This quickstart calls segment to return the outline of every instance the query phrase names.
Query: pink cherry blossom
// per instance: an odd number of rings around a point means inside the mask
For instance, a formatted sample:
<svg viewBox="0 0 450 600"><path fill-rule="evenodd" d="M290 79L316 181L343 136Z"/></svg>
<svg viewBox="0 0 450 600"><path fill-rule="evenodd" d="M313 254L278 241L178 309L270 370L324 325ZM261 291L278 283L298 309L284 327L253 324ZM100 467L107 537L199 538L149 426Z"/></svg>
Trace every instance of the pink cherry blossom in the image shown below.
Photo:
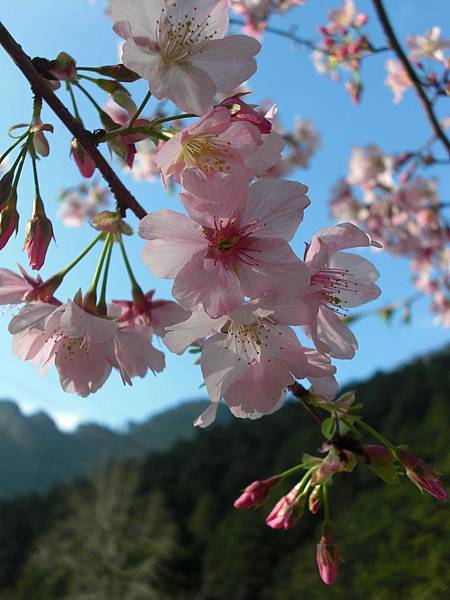
<svg viewBox="0 0 450 600"><path fill-rule="evenodd" d="M393 165L393 158L385 154L379 147L373 144L369 144L363 148L354 145L349 167L350 171L346 181L352 185L360 185L364 188L370 188L380 184L387 187L392 185Z"/></svg>
<svg viewBox="0 0 450 600"><path fill-rule="evenodd" d="M249 180L265 171L278 162L284 143L283 139L277 134L262 135L257 126L244 121L237 122L226 107L219 106L210 110L196 123L184 129L160 146L155 158L156 163L160 169L165 181L171 176L179 183L185 169L197 169L207 176L231 171L235 175Z"/></svg>
<svg viewBox="0 0 450 600"><path fill-rule="evenodd" d="M192 344L203 339L200 364L211 404L194 424L205 428L214 420L219 401L223 398L235 416L254 419L278 410L283 403L288 386L305 377L311 380L318 394L323 389L332 390L331 399L336 394L337 385L333 376L335 370L328 358L312 350L303 348L293 329L272 317L274 311L261 307L258 301L245 303L229 314L216 319L210 318L202 309L198 309L186 320L168 328L164 341L171 351L181 354Z"/></svg>
<svg viewBox="0 0 450 600"><path fill-rule="evenodd" d="M122 63L148 81L153 95L160 100L168 98L184 111L202 114L213 105L215 93L232 89L249 78L256 70L255 54L260 51L260 43L246 36L236 35L225 37L229 21L227 0L212 0L173 2L166 0L154 0L150 3L145 0L111 0L111 13L116 33L125 39L122 51Z"/></svg>
<svg viewBox="0 0 450 600"><path fill-rule="evenodd" d="M295 279L307 284L308 274L304 264L296 256L288 244L303 217L303 210L311 203L305 193L308 189L299 183L280 180L261 180L248 188L245 182L217 174L206 181L188 172L183 179L184 191L181 197L189 216L169 210L158 211L147 216L140 222L139 235L149 241L143 252L144 262L155 275L164 278L174 278L173 295L182 306L190 310L201 304L209 315L216 317L228 313L241 304L244 297L256 298L274 289L288 288Z"/></svg>
<svg viewBox="0 0 450 600"><path fill-rule="evenodd" d="M321 579L326 585L333 585L336 581L338 573L339 553L337 544L335 543L333 534L330 528L326 527L317 547L316 559Z"/></svg>
<svg viewBox="0 0 450 600"><path fill-rule="evenodd" d="M294 296L285 295L282 303L275 312L275 316L291 323L301 325L306 334L313 340L319 352L341 359L348 359L353 357L358 346L356 339L342 318L348 308L355 307L375 299L380 295L380 290L374 282L378 279L379 273L369 261L357 255L340 251L348 248L374 246L379 246L378 242L374 242L369 235L350 223L344 223L336 226L322 229L313 238L306 252L305 263L310 272L310 284L308 288L299 290Z"/></svg>
<svg viewBox="0 0 450 600"><path fill-rule="evenodd" d="M408 37L407 43L410 49L409 56L412 61L419 62L423 59L429 59L436 60L440 62L445 62L445 57L444 50L450 48L450 39L446 38L441 38L441 31L439 27L436 26L425 32L423 36L417 35Z"/></svg>
<svg viewBox="0 0 450 600"><path fill-rule="evenodd" d="M138 329L128 325L120 326L115 319L98 317L87 312L70 299L67 304L56 307L47 303L30 303L23 307L19 314L11 320L9 330L13 337L13 352L23 360L31 360L33 364L40 364L44 373L53 363L59 374L61 386L67 392L76 393L83 397L95 392L103 385L109 376L113 367L118 369L125 383L131 384L131 379L136 376L144 376L149 369L158 373L164 369L164 354L150 345L150 331L142 327Z"/></svg>
<svg viewBox="0 0 450 600"><path fill-rule="evenodd" d="M397 104L402 100L404 92L412 85L409 77L400 61L393 59L388 59L386 62L387 77L386 78L385 83L392 91L394 95L394 103Z"/></svg>

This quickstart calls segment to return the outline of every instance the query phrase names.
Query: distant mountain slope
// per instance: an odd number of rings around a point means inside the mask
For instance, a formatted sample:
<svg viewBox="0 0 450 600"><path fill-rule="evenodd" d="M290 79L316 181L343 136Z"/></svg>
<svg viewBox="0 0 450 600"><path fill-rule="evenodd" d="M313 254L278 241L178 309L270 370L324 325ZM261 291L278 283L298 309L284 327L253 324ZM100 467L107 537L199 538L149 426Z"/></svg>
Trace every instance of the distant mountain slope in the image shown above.
<svg viewBox="0 0 450 600"><path fill-rule="evenodd" d="M194 434L193 421L207 405L205 400L187 402L138 424L132 423L125 433L119 433L95 424L81 425L74 433L66 433L59 430L52 419L44 411L26 417L14 402L6 400L0 401L0 499L33 492L46 492L57 482L67 482L95 473L113 459L139 458L152 452L169 449L176 441L190 439Z"/></svg>

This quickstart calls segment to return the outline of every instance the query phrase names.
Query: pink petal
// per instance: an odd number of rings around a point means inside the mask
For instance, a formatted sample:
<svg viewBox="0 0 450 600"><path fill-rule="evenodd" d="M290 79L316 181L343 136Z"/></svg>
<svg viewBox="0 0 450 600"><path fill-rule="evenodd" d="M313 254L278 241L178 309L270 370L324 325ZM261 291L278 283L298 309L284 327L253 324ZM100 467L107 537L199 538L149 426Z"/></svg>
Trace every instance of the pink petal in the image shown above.
<svg viewBox="0 0 450 600"><path fill-rule="evenodd" d="M380 288L372 282L379 278L379 273L372 263L363 257L350 253L338 252L331 257L329 264L330 267L349 271L348 279L351 285L339 293L339 297L344 307L355 307L378 298L381 293Z"/></svg>
<svg viewBox="0 0 450 600"><path fill-rule="evenodd" d="M26 294L33 290L33 286L29 283L21 276L8 269L0 269L0 304L18 304L24 301Z"/></svg>
<svg viewBox="0 0 450 600"><path fill-rule="evenodd" d="M69 337L76 338L86 338L89 342L97 344L105 342L112 339L117 329L117 323L109 319L98 317L86 312L73 301L69 300L61 317L60 323L63 330Z"/></svg>
<svg viewBox="0 0 450 600"><path fill-rule="evenodd" d="M186 216L171 210L160 210L145 217L140 221L138 233L141 237L150 241L145 247L142 254L143 260L147 266L157 277L168 278L174 278L191 257L200 250L206 251L207 241L202 232L200 227L193 222Z"/></svg>
<svg viewBox="0 0 450 600"><path fill-rule="evenodd" d="M303 217L303 211L311 203L306 193L309 189L300 183L277 179L263 179L251 186L248 198L241 219L244 224L255 220L264 225L257 233L257 237L269 237L290 240L294 235Z"/></svg>
<svg viewBox="0 0 450 600"><path fill-rule="evenodd" d="M166 346L174 353L181 354L192 344L198 340L208 336L217 331L220 331L221 328L228 319L228 317L222 317L218 319L212 319L201 307L191 314L189 318L181 322L168 327L167 332L163 340Z"/></svg>
<svg viewBox="0 0 450 600"><path fill-rule="evenodd" d="M283 137L274 131L273 133L262 136L262 144L245 162L245 166L251 170L256 175L262 175L269 169L277 164L281 158L281 153L285 145Z"/></svg>

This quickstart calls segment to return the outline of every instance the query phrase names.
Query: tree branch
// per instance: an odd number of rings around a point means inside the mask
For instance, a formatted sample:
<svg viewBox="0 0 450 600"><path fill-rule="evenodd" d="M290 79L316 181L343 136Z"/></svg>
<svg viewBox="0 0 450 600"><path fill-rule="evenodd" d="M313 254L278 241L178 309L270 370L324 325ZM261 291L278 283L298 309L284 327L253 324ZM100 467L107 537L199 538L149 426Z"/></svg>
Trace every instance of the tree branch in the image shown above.
<svg viewBox="0 0 450 600"><path fill-rule="evenodd" d="M79 121L74 118L50 87L48 83L40 74L33 64L30 58L10 34L0 21L0 44L10 56L29 82L35 95L42 97L62 122L83 147L92 159L108 185L116 200L118 210L124 215L128 208L140 219L147 215L146 211L124 185L98 149L91 133L85 129Z"/></svg>
<svg viewBox="0 0 450 600"><path fill-rule="evenodd" d="M384 7L382 0L372 0L379 20L387 38L389 45L397 56L405 70L417 94L432 128L436 136L442 143L450 156L450 142L440 124L434 112L432 104L424 90L416 73L403 50L394 32Z"/></svg>

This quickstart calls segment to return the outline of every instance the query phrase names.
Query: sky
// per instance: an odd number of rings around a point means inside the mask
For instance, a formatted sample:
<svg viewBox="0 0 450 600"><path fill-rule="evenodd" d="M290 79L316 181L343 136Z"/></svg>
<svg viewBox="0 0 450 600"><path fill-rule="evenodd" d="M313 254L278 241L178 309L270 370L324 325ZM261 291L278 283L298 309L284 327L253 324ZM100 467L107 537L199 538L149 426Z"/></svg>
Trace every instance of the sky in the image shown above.
<svg viewBox="0 0 450 600"><path fill-rule="evenodd" d="M249 82L253 104L269 98L277 104L282 121L289 128L295 115L313 119L322 137L321 147L308 170L299 170L289 177L308 185L311 203L292 245L302 256L304 244L319 228L330 224L328 206L329 190L337 179L346 174L352 145L378 144L388 152L414 149L430 136L429 126L413 92L409 91L399 106L393 104L391 91L383 85L385 55L369 58L363 65L363 76L366 87L361 107L353 107L341 84L325 80L314 70L308 50L295 48L286 40L267 33L258 60L258 71ZM61 428L72 429L80 422L93 421L121 429L130 421L138 421L188 399L205 397L200 371L189 354L181 357L166 354L167 368L162 374L135 381L133 387L124 388L118 374L114 373L99 392L85 399L62 392L54 369L42 378L36 368L15 358L10 351L11 340L6 327L17 309L3 306L0 315L0 398L13 398L26 413L44 410L53 417ZM104 15L102 2L93 3L88 0L16 0L0 4L0 18L29 55L51 58L64 50L76 58L79 65L91 66L118 62L118 39ZM339 382L364 378L381 369L388 370L416 355L436 349L449 342L449 332L434 324L425 299L415 304L411 326L394 321L389 326L373 316L353 325L360 347L354 360L336 361ZM44 120L56 126L51 139L51 155L38 165L46 208L54 223L56 244L51 247L42 275L46 278L70 262L95 235L88 225L78 230L64 228L56 216L59 191L80 182L80 177L69 157L70 136L47 108L43 114ZM0 150L10 144L7 132L12 125L30 121L32 95L26 81L5 53L0 48ZM423 0L410 0L406 2L386 2L394 27L402 40L410 33L422 33L433 25L450 23L450 3L446 0L428 0L425 12ZM366 308L375 308L406 297L414 293L407 261L379 252L368 251L365 255L373 261L380 272L381 299ZM313 39L318 24L326 22L326 12L340 4L337 0L310 0L285 16L273 19L272 24L287 29L297 25L299 35ZM18 237L0 253L0 266L14 269L17 261L26 266L26 256L22 253L23 229L33 202L32 174L27 168L21 183L19 199L22 222ZM121 177L148 211L166 208L182 211L176 195L168 196L159 183L137 182L122 172ZM126 243L139 282L144 289L156 289L158 297L170 298L171 282L154 279L139 258L144 242L135 236ZM89 287L98 256L95 250L64 283L59 294L63 301L81 287ZM130 293L128 281L120 257L116 252L109 287L111 298L128 298ZM369 34L376 47L385 43L368 0L359 0L357 8L369 14ZM79 102L88 129L100 126L87 103L80 97ZM145 82L136 82L130 87L137 104L146 93ZM442 196L449 189L450 177L442 168L435 175L439 177ZM137 222L131 215L128 221L136 230ZM106 102L106 96L96 95L100 103ZM60 91L60 97L67 103L66 92Z"/></svg>

